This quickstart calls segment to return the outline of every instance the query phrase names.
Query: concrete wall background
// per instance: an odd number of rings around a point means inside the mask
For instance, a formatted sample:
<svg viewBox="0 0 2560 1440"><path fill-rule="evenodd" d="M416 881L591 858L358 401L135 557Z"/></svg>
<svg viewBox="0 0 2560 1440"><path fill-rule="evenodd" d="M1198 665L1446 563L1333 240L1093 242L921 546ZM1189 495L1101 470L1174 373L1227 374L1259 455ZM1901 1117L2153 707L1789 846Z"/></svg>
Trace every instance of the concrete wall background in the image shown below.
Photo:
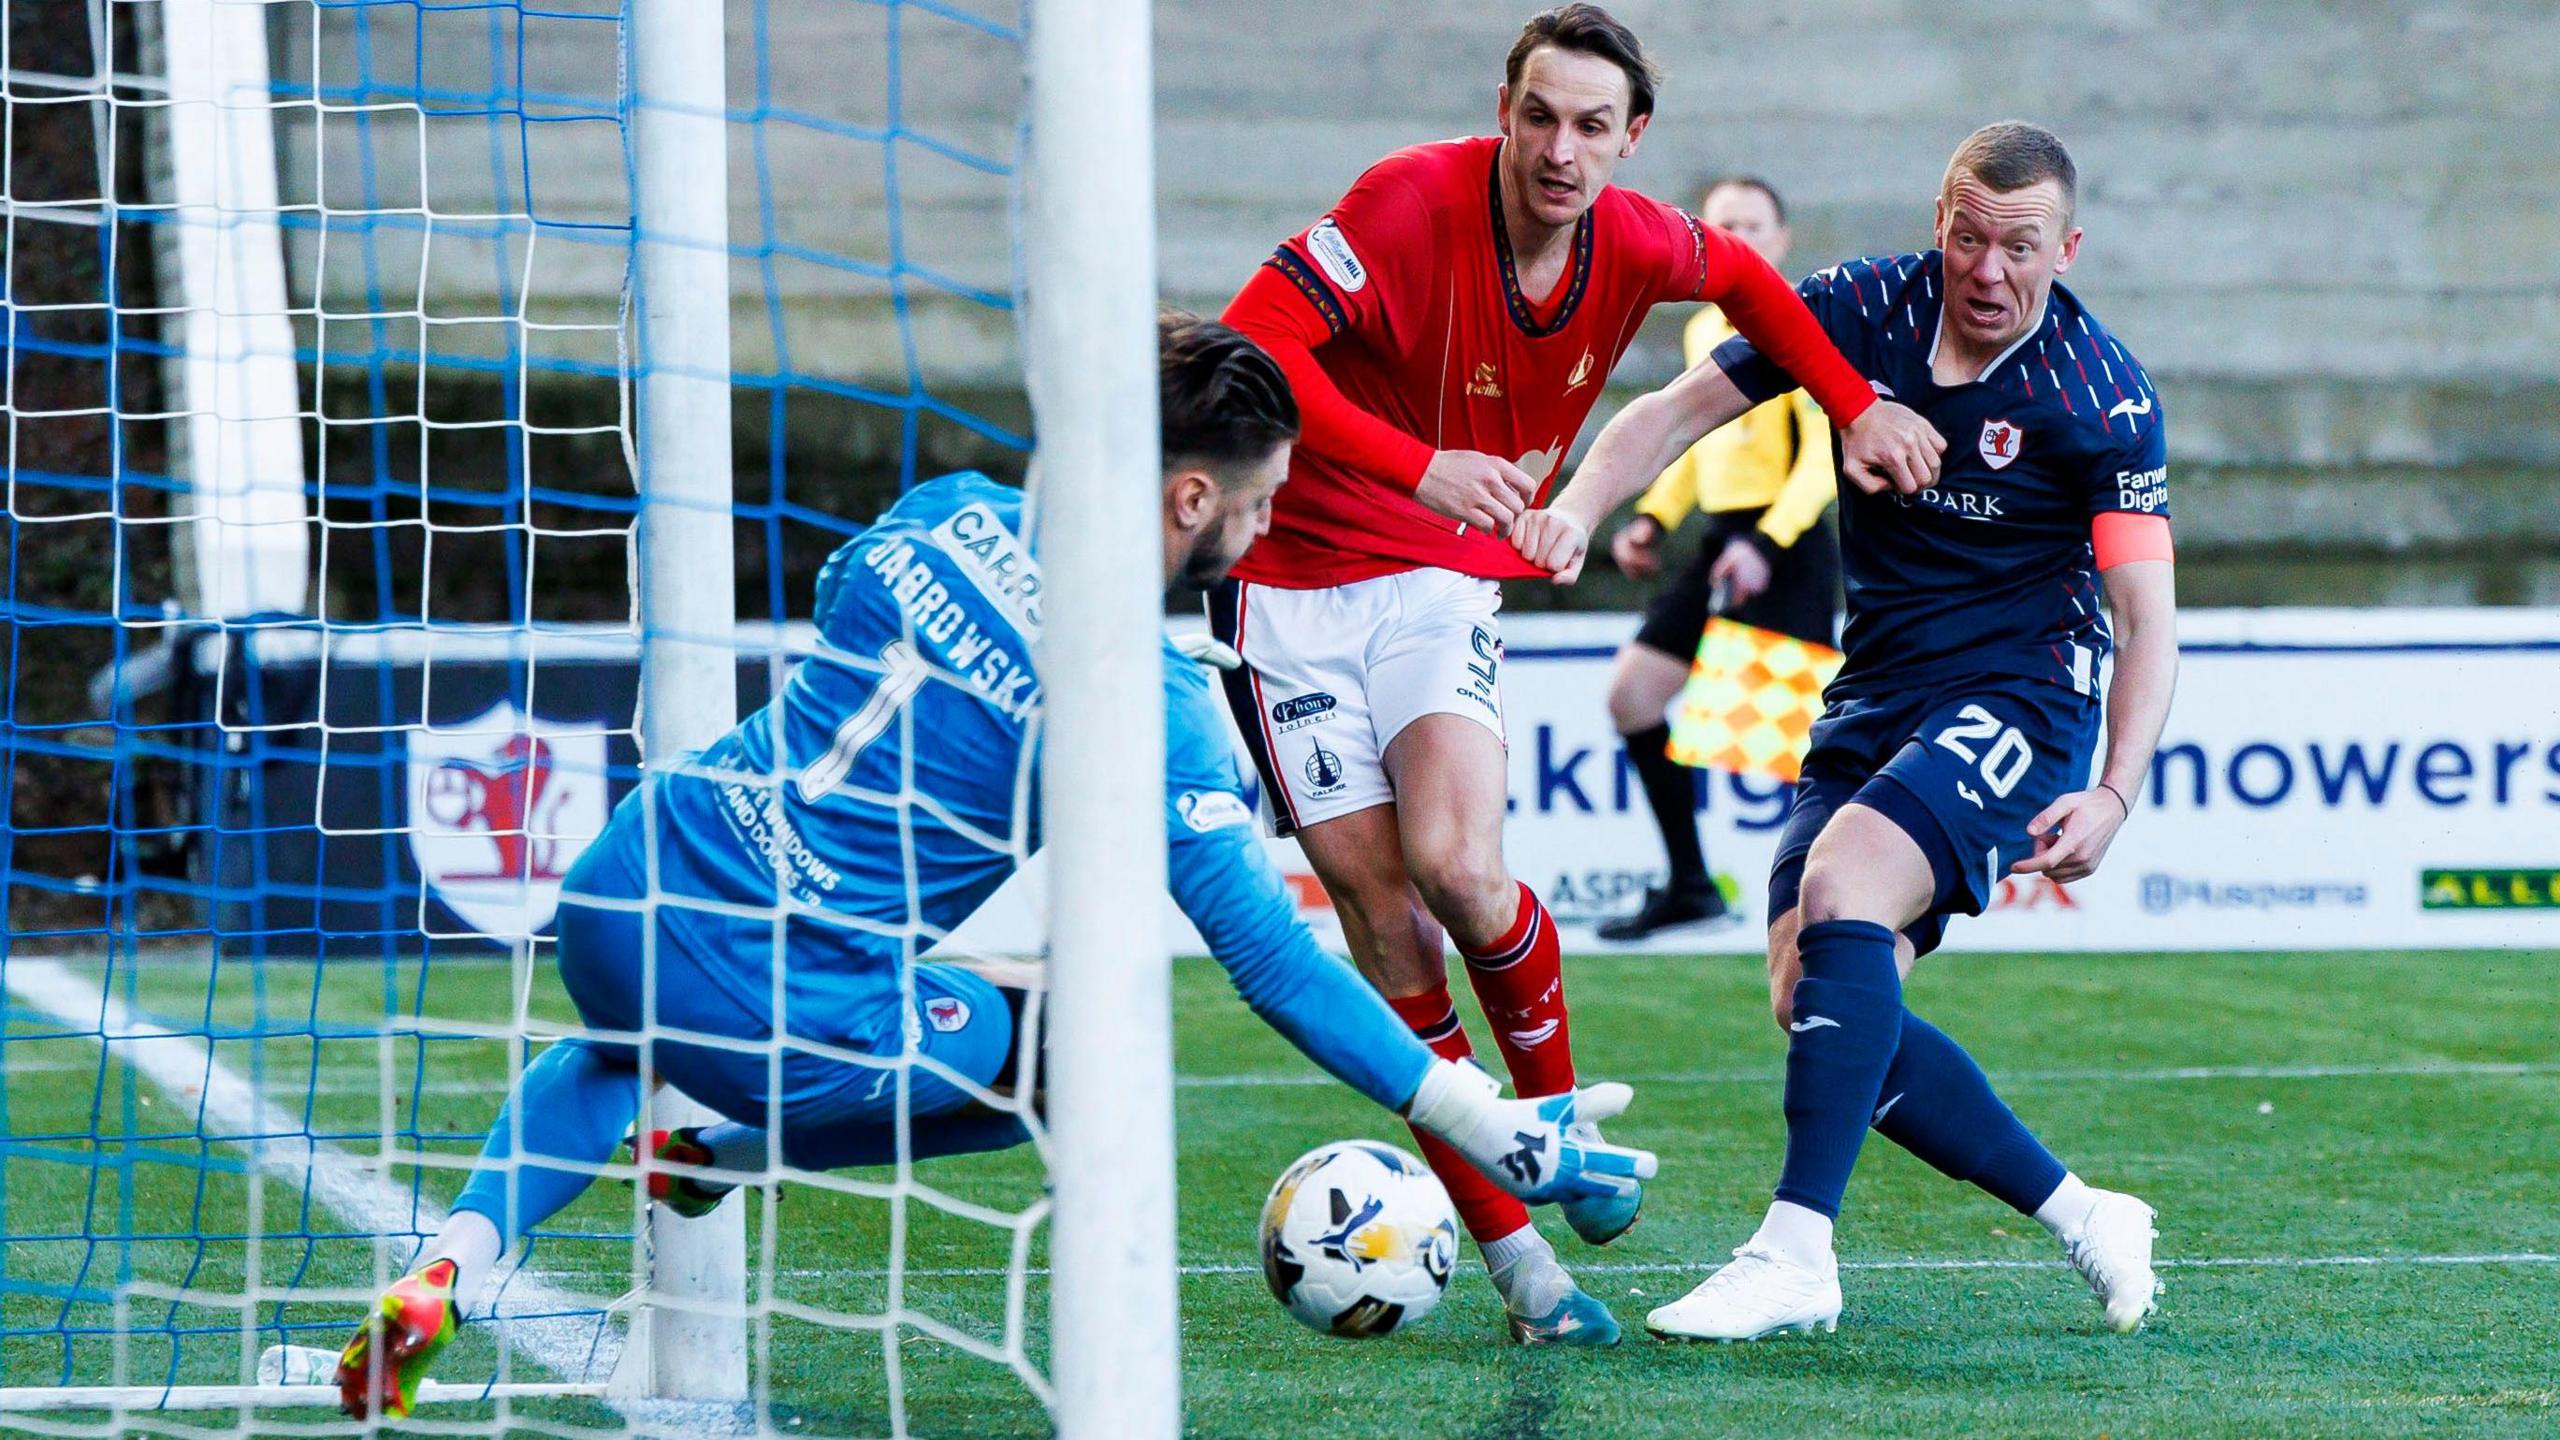
<svg viewBox="0 0 2560 1440"><path fill-rule="evenodd" d="M1789 194L1802 264L1926 244L1929 202L1947 151L1976 123L2018 115L2059 129L2081 162L2087 248L2072 281L2144 359L2168 396L2188 552L2220 561L2230 602L2274 586L2288 599L2560 601L2560 522L2545 499L2560 468L2560 98L2560 6L2515 1L2109 0L2048 9L1962 0L1817 0L1785 7L1725 0L1624 0L1618 7L1670 73L1655 126L1621 180L1669 199L1687 199L1701 176L1737 168L1765 173ZM1444 0L1161 0L1157 55L1161 278L1169 301L1214 310L1282 234L1306 223L1374 157L1407 142L1490 128L1501 55L1526 10ZM736 134L731 208L740 241L783 249L739 264L740 361L904 389L906 360L886 283L858 271L900 255L970 288L1010 290L1008 186L915 142L885 148L778 115ZM816 0L732 1L732 105L756 105L761 47L768 103L830 124L901 125L942 144L1009 159L1021 92L1012 43L918 10ZM929 390L996 413L1019 413L1012 317L920 281L909 285L914 352ZM628 203L609 125L533 126L534 193L547 218L618 215ZM468 204L474 181L496 202L484 124L429 121L424 136L373 142L385 195L428 174L439 211ZM372 72L487 88L485 20L429 16L426 41L376 20ZM609 313L619 279L618 254L549 240L531 273L545 313ZM523 56L546 92L610 96L614 71L587 24L532 28ZM500 256L440 242L426 269L429 292L463 312L492 307ZM352 175L363 142L338 118L288 127L286 175ZM354 17L323 11L321 34L281 32L279 55L343 78L355 74ZM1621 393L1671 373L1678 316L1662 315L1616 378ZM1118 138L1097 133L1074 144L1104 161ZM903 203L893 215L882 199L893 156ZM898 109L889 110L891 26L896 26Z"/></svg>

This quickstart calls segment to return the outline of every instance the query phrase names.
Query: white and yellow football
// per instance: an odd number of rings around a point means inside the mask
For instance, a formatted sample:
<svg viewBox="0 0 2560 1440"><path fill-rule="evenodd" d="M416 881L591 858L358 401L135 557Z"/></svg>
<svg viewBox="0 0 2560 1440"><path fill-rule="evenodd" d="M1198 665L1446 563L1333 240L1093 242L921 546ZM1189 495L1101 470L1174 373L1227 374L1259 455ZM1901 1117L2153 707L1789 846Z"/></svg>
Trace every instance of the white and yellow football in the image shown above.
<svg viewBox="0 0 2560 1440"><path fill-rule="evenodd" d="M1262 1210L1260 1248L1266 1281L1275 1297L1298 1321L1322 1333L1349 1338L1381 1337L1427 1317L1445 1291L1457 1255L1458 1229L1446 1190L1424 1163L1401 1149L1377 1141L1351 1140L1324 1145L1295 1160L1277 1180Z"/></svg>

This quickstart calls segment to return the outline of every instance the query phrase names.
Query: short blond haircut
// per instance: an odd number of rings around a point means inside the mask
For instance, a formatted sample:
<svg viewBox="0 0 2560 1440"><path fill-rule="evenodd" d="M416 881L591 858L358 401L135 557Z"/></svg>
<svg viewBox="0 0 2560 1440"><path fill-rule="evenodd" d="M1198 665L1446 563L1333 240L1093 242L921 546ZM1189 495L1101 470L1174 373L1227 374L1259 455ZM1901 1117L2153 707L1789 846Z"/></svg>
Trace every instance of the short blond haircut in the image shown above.
<svg viewBox="0 0 2560 1440"><path fill-rule="evenodd" d="M1968 174L1993 192L2004 193L2020 190L2050 178L2058 182L2063 206L2063 221L2066 228L2076 211L2076 165L2058 136L2043 127L2025 121L2003 121L1983 127L1964 139L1949 161L1942 183L1941 200L1951 203L1957 177Z"/></svg>

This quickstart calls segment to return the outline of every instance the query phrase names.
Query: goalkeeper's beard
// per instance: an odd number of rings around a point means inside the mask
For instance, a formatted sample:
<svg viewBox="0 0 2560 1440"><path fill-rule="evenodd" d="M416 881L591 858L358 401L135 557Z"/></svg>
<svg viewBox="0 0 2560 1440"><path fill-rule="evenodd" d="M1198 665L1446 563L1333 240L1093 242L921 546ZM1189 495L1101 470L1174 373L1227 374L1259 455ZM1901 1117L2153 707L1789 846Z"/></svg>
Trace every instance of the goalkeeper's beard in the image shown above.
<svg viewBox="0 0 2560 1440"><path fill-rule="evenodd" d="M1194 540L1183 558L1173 582L1188 589L1205 591L1214 587L1224 580L1240 556L1225 553L1221 543L1220 527L1213 527Z"/></svg>

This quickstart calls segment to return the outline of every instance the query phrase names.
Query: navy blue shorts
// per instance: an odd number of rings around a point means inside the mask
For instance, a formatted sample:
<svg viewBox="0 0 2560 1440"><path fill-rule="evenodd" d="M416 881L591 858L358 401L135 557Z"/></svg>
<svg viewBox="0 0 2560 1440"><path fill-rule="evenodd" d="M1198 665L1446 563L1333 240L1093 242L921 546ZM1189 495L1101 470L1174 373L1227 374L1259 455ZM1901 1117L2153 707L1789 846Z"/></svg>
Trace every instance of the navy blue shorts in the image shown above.
<svg viewBox="0 0 2560 1440"><path fill-rule="evenodd" d="M1904 930L1923 955L1938 947L1948 914L1982 914L2010 865L2035 849L2026 824L2057 797L2085 787L2101 721L2098 700L2049 681L1981 675L1891 695L1845 699L1832 704L1813 728L1801 779L1773 862L1769 906L1772 919L1796 907L1807 854L1832 815L1851 800L1879 811L1915 840L1932 866L1937 885L1930 910Z"/></svg>

